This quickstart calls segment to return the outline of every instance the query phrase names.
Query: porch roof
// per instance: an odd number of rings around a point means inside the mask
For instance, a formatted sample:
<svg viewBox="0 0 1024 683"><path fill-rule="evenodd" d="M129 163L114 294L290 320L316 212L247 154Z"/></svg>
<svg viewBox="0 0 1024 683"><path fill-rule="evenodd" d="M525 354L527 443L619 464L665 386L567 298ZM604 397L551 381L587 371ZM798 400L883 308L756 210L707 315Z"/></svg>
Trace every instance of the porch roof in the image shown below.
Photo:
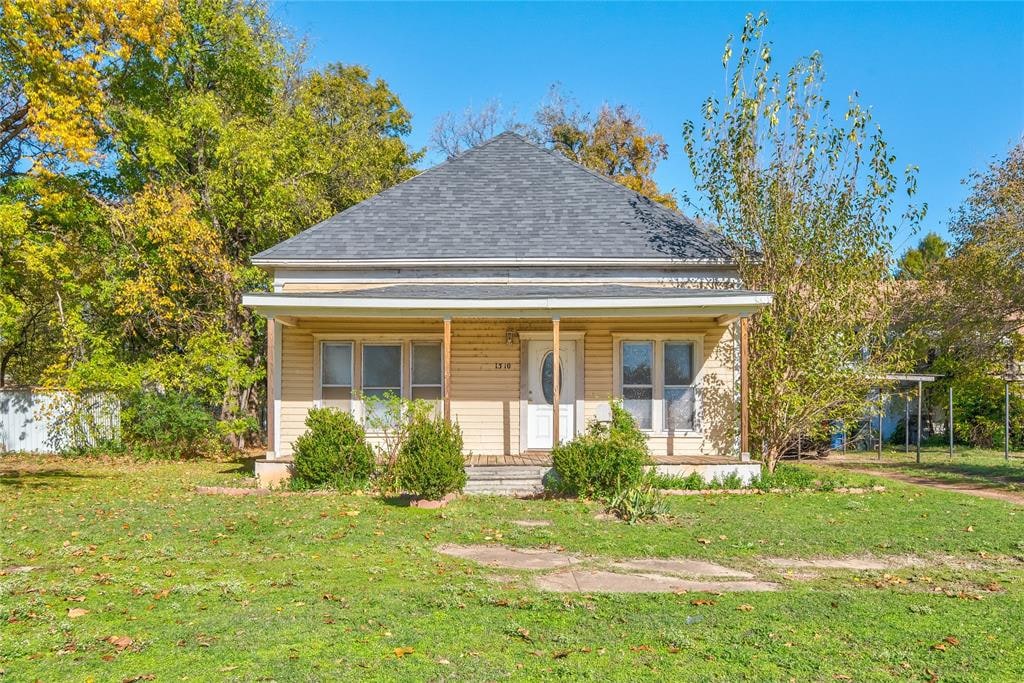
<svg viewBox="0 0 1024 683"><path fill-rule="evenodd" d="M618 285L560 285L427 284L423 285L393 285L334 292L291 293L287 292L251 293L243 296L243 303L268 317L291 316L488 317L549 317L553 315L602 316L628 316L651 315L735 316L748 314L770 303L772 294L747 290L726 290Z"/></svg>

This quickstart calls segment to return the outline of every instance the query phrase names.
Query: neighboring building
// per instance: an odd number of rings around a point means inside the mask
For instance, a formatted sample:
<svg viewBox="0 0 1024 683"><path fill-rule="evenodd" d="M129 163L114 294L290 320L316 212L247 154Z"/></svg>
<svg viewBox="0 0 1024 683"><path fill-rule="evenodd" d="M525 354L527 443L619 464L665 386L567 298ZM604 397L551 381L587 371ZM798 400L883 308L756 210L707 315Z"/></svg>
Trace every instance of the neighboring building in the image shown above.
<svg viewBox="0 0 1024 683"><path fill-rule="evenodd" d="M268 318L269 460L289 457L311 406L334 406L362 415L361 396L391 393L437 401L444 414L459 422L473 464L542 463L555 438L565 441L607 413L608 400L620 397L650 436L650 446L662 463L739 461L740 320L770 302L770 294L742 289L729 244L722 236L610 180L511 133L506 133L346 210L253 257L253 263L273 272L273 292L245 294L244 303Z"/></svg>

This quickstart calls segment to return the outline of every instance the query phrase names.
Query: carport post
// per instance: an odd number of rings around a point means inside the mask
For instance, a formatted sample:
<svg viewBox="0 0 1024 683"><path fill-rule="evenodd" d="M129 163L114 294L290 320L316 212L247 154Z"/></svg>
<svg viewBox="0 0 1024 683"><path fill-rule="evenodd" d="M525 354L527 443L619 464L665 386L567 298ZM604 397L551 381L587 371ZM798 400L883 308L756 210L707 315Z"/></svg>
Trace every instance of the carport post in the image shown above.
<svg viewBox="0 0 1024 683"><path fill-rule="evenodd" d="M917 423L916 446L916 462L921 463L921 440L922 418L923 390L923 382L919 380L918 385Z"/></svg>
<svg viewBox="0 0 1024 683"><path fill-rule="evenodd" d="M954 451L954 424L953 409L954 411L953 402L953 388L951 383L949 389L948 415L949 449L949 455L952 459Z"/></svg>
<svg viewBox="0 0 1024 683"><path fill-rule="evenodd" d="M1009 460L1010 438L1010 382L1008 377L1005 382L1005 397L1004 420L1004 458L1007 462Z"/></svg>
<svg viewBox="0 0 1024 683"><path fill-rule="evenodd" d="M884 394L882 388L879 386L879 412L878 416L879 418L878 441L878 459L881 460L882 456L883 425L884 403Z"/></svg>
<svg viewBox="0 0 1024 683"><path fill-rule="evenodd" d="M905 452L909 454L909 430L910 408L910 394L908 392L905 398Z"/></svg>

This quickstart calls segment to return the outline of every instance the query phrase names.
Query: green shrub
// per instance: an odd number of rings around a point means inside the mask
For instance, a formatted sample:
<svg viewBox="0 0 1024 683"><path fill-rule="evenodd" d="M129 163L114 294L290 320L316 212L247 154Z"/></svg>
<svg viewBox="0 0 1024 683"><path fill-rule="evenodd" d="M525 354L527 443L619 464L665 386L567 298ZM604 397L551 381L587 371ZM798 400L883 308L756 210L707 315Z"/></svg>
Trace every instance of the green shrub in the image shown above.
<svg viewBox="0 0 1024 683"><path fill-rule="evenodd" d="M425 499L437 500L450 493L461 491L466 483L463 455L463 437L458 424L433 415L418 415L406 431L405 438L399 450L396 465L398 484L401 489Z"/></svg>
<svg viewBox="0 0 1024 683"><path fill-rule="evenodd" d="M655 519L667 511L667 506L663 496L658 490L649 484L643 484L624 489L612 495L608 504L608 512L631 524L643 521Z"/></svg>
<svg viewBox="0 0 1024 683"><path fill-rule="evenodd" d="M803 467L779 463L776 467L774 473L763 470L760 476L754 479L751 485L763 491L773 489L807 489L815 487L815 475L813 471Z"/></svg>
<svg viewBox="0 0 1024 683"><path fill-rule="evenodd" d="M121 417L122 439L126 448L139 457L172 459L196 457L215 454L221 451L222 445L218 437L217 424L211 412L194 397L178 392L139 392L127 399Z"/></svg>
<svg viewBox="0 0 1024 683"><path fill-rule="evenodd" d="M662 490L703 490L709 488L708 482L696 471L686 476L675 474L665 474L655 473L650 476L648 482L655 488Z"/></svg>
<svg viewBox="0 0 1024 683"><path fill-rule="evenodd" d="M590 424L586 433L569 442L556 446L552 451L553 468L556 476L546 481L546 486L559 493L589 497L609 497L622 490L636 486L645 475L644 467L651 463L646 436L640 431L632 417L618 402L612 402L612 420L608 425L594 421Z"/></svg>
<svg viewBox="0 0 1024 683"><path fill-rule="evenodd" d="M299 488L335 487L342 490L364 487L373 472L374 464L373 449L367 444L364 428L348 413L330 408L310 409L305 422L307 431L294 442L293 485Z"/></svg>

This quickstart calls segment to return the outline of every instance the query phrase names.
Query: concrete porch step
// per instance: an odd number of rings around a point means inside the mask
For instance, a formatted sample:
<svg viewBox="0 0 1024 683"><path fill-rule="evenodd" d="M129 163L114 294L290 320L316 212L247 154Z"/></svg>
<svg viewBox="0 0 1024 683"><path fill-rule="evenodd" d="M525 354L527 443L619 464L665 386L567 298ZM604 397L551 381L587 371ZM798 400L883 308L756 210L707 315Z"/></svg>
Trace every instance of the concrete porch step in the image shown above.
<svg viewBox="0 0 1024 683"><path fill-rule="evenodd" d="M509 495L533 495L543 491L543 478L552 469L547 466L471 466L465 468L467 475L467 482L463 492L470 494Z"/></svg>

